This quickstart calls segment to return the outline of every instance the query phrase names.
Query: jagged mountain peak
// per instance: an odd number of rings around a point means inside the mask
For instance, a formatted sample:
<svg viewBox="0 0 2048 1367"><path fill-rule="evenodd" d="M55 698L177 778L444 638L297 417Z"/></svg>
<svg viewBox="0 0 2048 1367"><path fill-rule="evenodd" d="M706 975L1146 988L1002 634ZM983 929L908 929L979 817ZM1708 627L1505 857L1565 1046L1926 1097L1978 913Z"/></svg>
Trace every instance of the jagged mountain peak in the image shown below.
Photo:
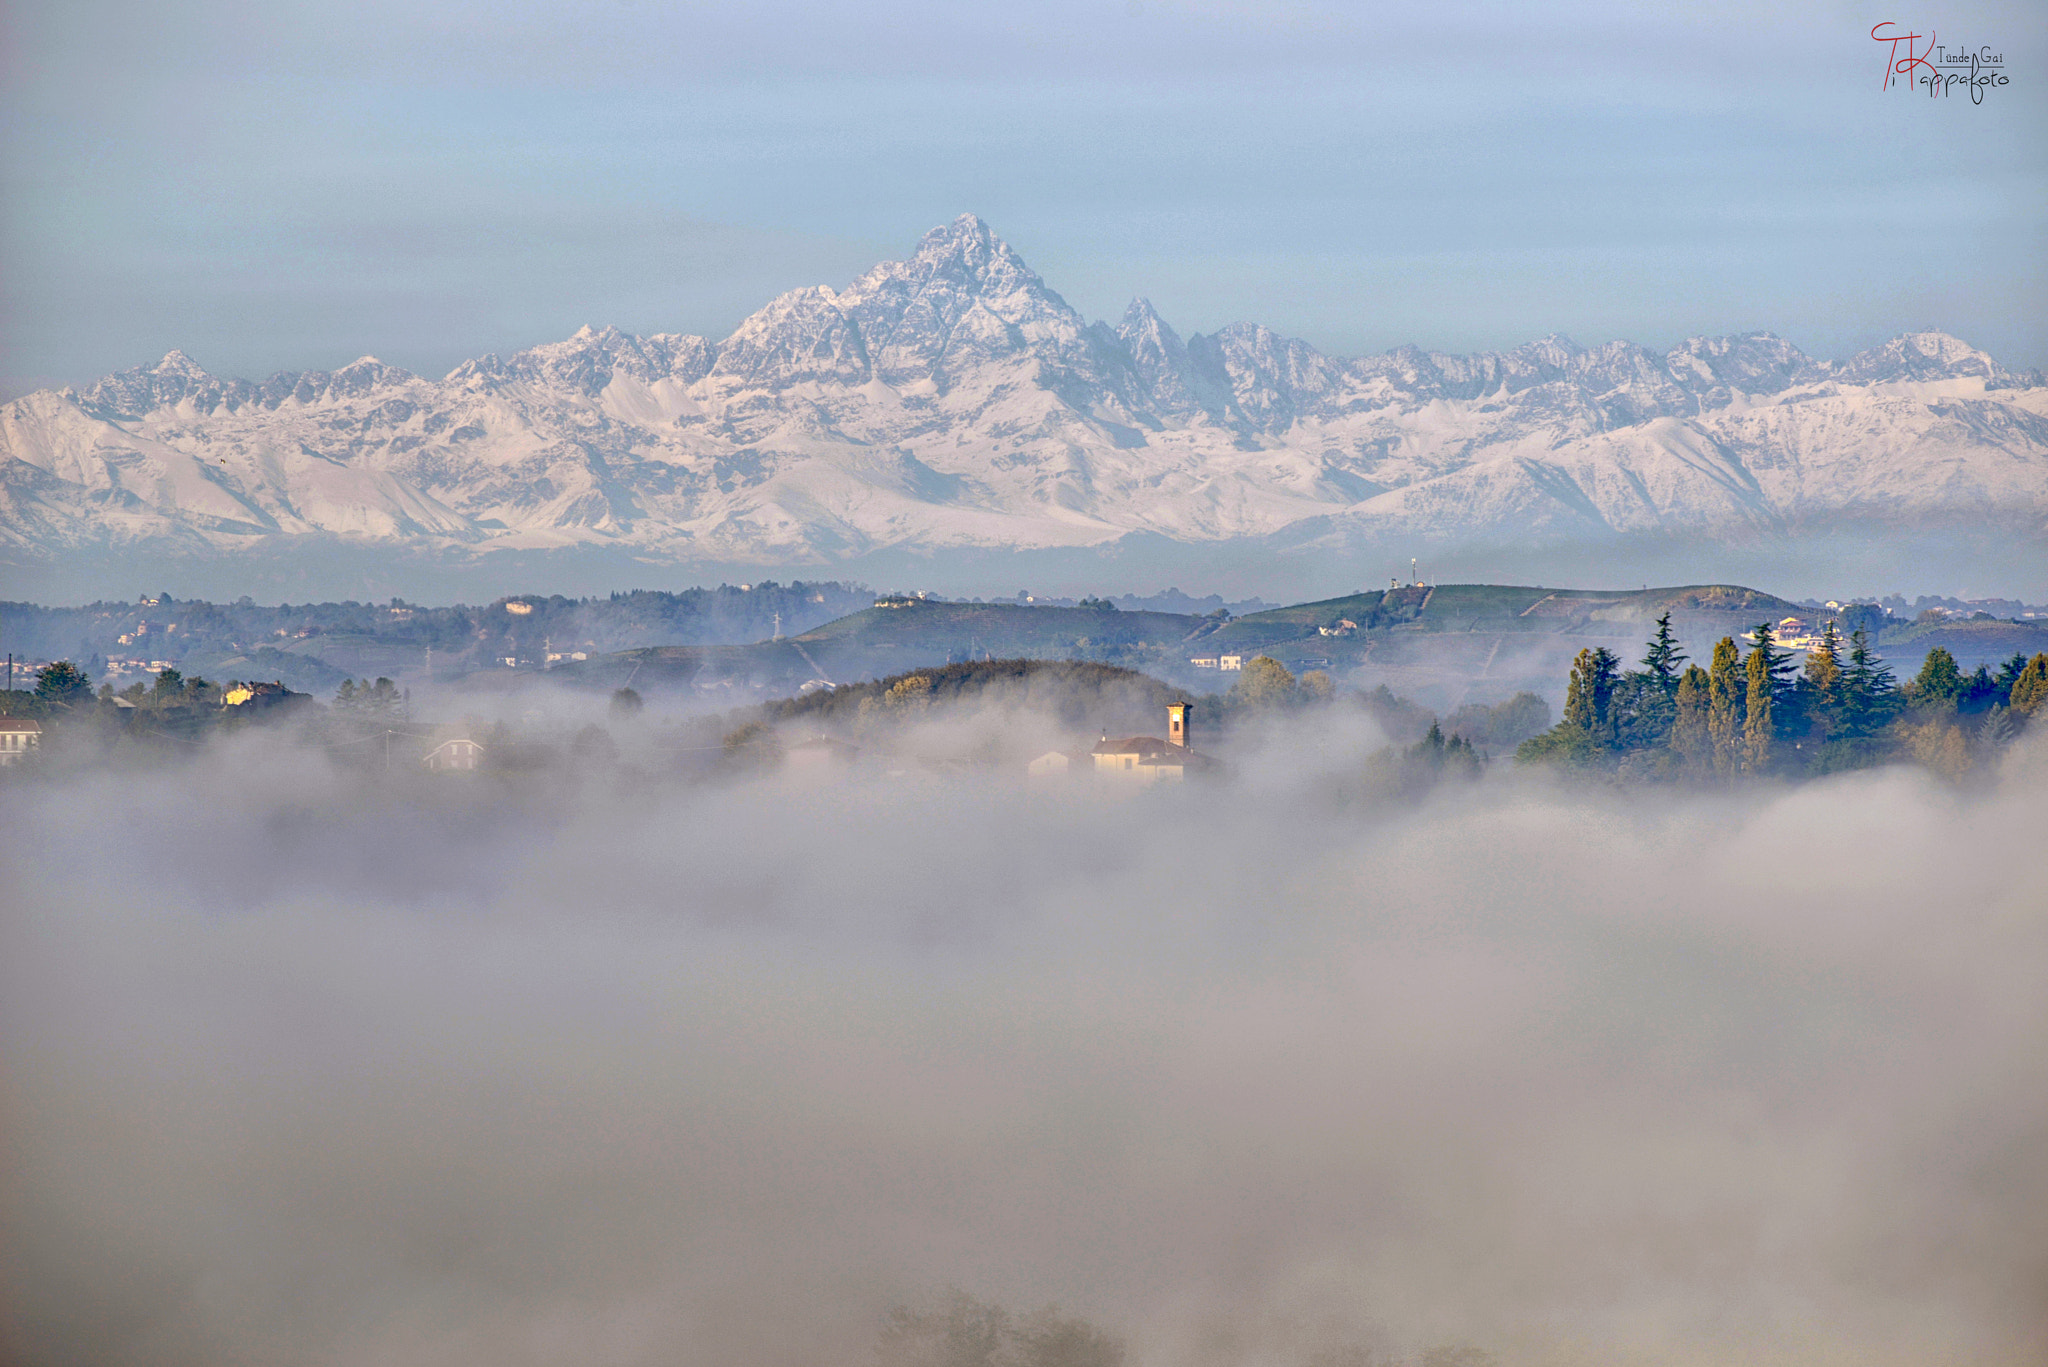
<svg viewBox="0 0 2048 1367"><path fill-rule="evenodd" d="M1880 346L1858 354L1837 368L1838 374L1864 382L1888 383L1972 376L1992 380L2006 373L1990 355L1951 335L1939 331L1929 330L1896 336Z"/></svg>
<svg viewBox="0 0 2048 1367"><path fill-rule="evenodd" d="M948 224L933 228L920 239L910 261L934 273L956 265L968 273L979 277L993 268L1039 280L1013 248L982 219L971 213L964 213Z"/></svg>
<svg viewBox="0 0 2048 1367"><path fill-rule="evenodd" d="M925 234L908 259L880 263L843 292L845 303L851 310L878 309L883 316L896 313L899 302L905 304L919 296L941 296L957 301L952 312L977 299L1003 306L1012 314L1020 308L1055 307L1064 311L1067 306L1008 243L976 215L966 214Z"/></svg>
<svg viewBox="0 0 2048 1367"><path fill-rule="evenodd" d="M1134 331L1152 332L1163 330L1169 333L1174 331L1160 314L1151 300L1144 296L1134 296L1128 305L1119 326L1119 332Z"/></svg>
<svg viewBox="0 0 2048 1367"><path fill-rule="evenodd" d="M180 349L172 348L156 365L147 368L148 373L159 375L177 375L197 379L212 378L208 372Z"/></svg>

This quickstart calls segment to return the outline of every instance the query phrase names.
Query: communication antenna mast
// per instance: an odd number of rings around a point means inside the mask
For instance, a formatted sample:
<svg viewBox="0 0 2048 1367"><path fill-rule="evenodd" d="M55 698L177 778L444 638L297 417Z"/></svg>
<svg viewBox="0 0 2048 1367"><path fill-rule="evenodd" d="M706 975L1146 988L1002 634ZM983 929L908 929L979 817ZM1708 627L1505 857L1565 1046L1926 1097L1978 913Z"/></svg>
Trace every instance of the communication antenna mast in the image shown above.
<svg viewBox="0 0 2048 1367"><path fill-rule="evenodd" d="M779 610L774 612L774 628L773 639L780 640L783 634L780 626L781 615Z"/></svg>

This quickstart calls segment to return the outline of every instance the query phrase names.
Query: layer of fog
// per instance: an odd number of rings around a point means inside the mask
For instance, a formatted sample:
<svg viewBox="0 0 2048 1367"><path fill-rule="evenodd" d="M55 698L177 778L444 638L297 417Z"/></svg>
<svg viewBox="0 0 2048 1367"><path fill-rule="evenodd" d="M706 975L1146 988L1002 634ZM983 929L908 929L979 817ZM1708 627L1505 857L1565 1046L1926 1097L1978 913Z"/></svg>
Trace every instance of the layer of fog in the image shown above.
<svg viewBox="0 0 2048 1367"><path fill-rule="evenodd" d="M1298 1364L1351 1345L1481 1344L1507 1363L2029 1363L2048 1352L2048 930L2038 852L2048 744L2015 752L1995 784L1961 795L1904 769L1728 795L1560 789L1498 775L1398 808L1333 798L1377 740L1364 728L1278 736L1227 784L1116 795L1100 786L869 778L674 786L591 778L378 785L251 736L156 773L87 773L0 789L11 845L0 945L7 1159L4 1272L10 1360L34 1363L841 1363L867 1361L882 1310L954 1285L1021 1308L1051 1301L1125 1336L1133 1364Z"/></svg>

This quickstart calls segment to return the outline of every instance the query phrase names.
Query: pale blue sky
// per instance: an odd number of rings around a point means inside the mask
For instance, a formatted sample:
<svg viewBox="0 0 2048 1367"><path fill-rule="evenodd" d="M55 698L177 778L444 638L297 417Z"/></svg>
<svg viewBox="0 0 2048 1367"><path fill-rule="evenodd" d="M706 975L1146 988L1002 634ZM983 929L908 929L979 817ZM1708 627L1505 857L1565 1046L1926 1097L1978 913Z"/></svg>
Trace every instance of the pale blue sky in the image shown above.
<svg viewBox="0 0 2048 1367"><path fill-rule="evenodd" d="M1408 343L1455 350L1510 346L1547 332L1665 344L1689 334L1769 328L1822 355L1841 355L1906 329L1940 326L2020 366L2048 365L2048 30L2031 4L1946 6L1941 39L2003 51L2011 84L1977 105L1883 92L1873 22L1916 17L1889 4L1727 5L1678 19L1645 7L1580 3L1533 14L1489 6L1253 3L682 5L616 0L332 4L74 1L16 8L7 23L3 388L83 380L181 348L221 374L335 366L366 353L433 374L468 356L563 337L584 322L719 336L782 288L846 280L964 209L981 213L1080 309L1112 319L1141 292L1185 333L1252 318L1346 355Z"/></svg>

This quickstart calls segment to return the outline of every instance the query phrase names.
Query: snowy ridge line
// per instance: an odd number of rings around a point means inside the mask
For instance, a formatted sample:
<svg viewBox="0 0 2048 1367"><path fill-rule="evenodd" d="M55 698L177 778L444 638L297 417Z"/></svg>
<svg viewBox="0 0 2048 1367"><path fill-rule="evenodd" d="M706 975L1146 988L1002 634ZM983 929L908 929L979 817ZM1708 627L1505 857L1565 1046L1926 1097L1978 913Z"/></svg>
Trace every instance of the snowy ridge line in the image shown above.
<svg viewBox="0 0 2048 1367"><path fill-rule="evenodd" d="M586 328L564 341L464 362L437 381L365 357L332 372L281 373L261 382L213 377L180 352L77 390L41 391L0 407L0 544L37 557L80 547L223 549L300 536L478 550L617 544L661 558L819 564L888 548L1089 546L1141 531L1195 543L1310 529L1329 535L1579 536L1734 527L1773 532L1836 516L2048 518L2048 386L1943 333L1910 333L1842 362L1818 360L1770 333L1690 340L1662 353L1621 341L1587 349L1559 336L1473 357L1403 348L1376 357L1336 358L1251 323L1183 339L1141 298L1114 328L1079 315L980 220L968 215L927 235L907 260L882 263L841 291L817 286L780 295L724 339Z"/></svg>

